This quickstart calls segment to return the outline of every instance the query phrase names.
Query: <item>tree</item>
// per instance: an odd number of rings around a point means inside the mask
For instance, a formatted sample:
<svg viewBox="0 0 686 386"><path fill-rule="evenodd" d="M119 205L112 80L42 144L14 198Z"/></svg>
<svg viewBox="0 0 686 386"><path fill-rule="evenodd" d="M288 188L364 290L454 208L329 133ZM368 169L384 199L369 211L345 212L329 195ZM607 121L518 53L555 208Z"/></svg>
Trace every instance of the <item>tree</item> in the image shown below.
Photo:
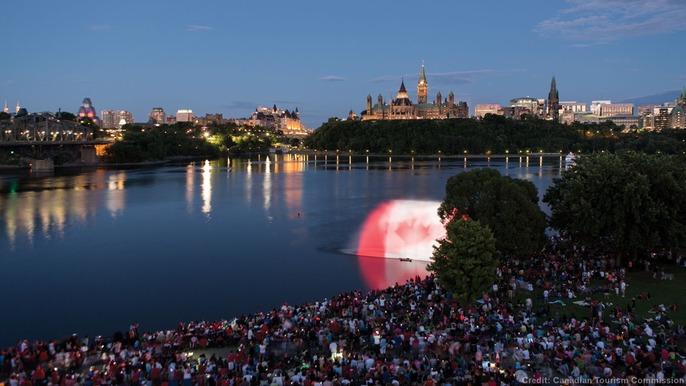
<svg viewBox="0 0 686 386"><path fill-rule="evenodd" d="M545 194L544 201L550 204L552 214L550 223L575 243L619 259L635 258L642 254L658 250L675 250L683 248L686 238L686 164L683 158L629 152L618 154L599 154L581 157L573 168L563 173L562 178L555 181Z"/></svg>
<svg viewBox="0 0 686 386"><path fill-rule="evenodd" d="M447 234L445 239L439 240L438 244L434 249L432 260L428 267L429 271L434 273L439 283L447 290L453 293L456 298L465 303L476 300L496 279L496 271L499 261L496 255L495 239L488 227L481 225L479 222L458 217L453 219L447 223L446 228Z"/></svg>
<svg viewBox="0 0 686 386"><path fill-rule="evenodd" d="M72 113L64 111L58 111L55 115L56 118L61 120L68 121L76 121L76 115Z"/></svg>
<svg viewBox="0 0 686 386"><path fill-rule="evenodd" d="M497 170L485 168L462 173L452 177L447 181L445 198L439 209L439 215L445 222L456 209L459 213L465 214L485 225L491 229L495 236L497 250L505 256L516 256L521 257L530 256L540 251L546 242L545 234L546 222L545 216L538 204L538 193L536 187L529 181L515 179L505 176L501 176Z"/></svg>

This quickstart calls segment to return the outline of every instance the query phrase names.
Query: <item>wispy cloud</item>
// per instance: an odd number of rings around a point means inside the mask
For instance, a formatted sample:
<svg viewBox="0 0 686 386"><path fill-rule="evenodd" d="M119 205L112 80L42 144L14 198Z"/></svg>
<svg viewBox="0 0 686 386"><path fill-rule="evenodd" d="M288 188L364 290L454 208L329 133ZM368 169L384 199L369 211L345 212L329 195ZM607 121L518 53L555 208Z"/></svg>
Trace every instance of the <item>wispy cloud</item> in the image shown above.
<svg viewBox="0 0 686 386"><path fill-rule="evenodd" d="M444 72L427 73L428 80L435 83L449 85L454 85L469 84L475 82L477 78L486 75L490 75L502 73L521 72L526 70L520 69L503 70L485 69L476 69L474 70L464 70ZM373 79L370 81L374 83L395 82L399 81L401 77L410 81L414 81L418 79L418 74L405 74L401 76L384 75Z"/></svg>
<svg viewBox="0 0 686 386"><path fill-rule="evenodd" d="M89 25L88 28L90 31L97 32L102 31L106 31L111 29L111 26L107 24L96 24L92 25Z"/></svg>
<svg viewBox="0 0 686 386"><path fill-rule="evenodd" d="M581 48L599 44L604 44L628 37L677 32L686 30L686 1L682 0L566 0L567 7L558 12L554 17L542 21L535 27L535 31L544 36L559 37L577 42L574 47Z"/></svg>
<svg viewBox="0 0 686 386"><path fill-rule="evenodd" d="M340 82L345 80L345 78L340 76L334 75L326 75L328 76L323 76L318 79L322 81L333 82Z"/></svg>
<svg viewBox="0 0 686 386"><path fill-rule="evenodd" d="M205 32L213 30L214 29L210 26L204 25L191 24L186 26L186 31L189 32Z"/></svg>

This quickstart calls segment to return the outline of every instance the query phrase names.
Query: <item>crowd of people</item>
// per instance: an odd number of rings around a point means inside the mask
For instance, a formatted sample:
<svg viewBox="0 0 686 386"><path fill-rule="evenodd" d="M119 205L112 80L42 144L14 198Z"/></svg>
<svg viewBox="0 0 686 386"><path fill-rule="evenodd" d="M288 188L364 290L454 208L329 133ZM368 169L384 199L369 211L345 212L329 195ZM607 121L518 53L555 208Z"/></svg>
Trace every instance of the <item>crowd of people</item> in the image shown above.
<svg viewBox="0 0 686 386"><path fill-rule="evenodd" d="M648 300L634 298L622 307L608 300L627 294L627 270L602 257L560 247L554 243L539 257L528 259L506 259L497 272L497 281L474 304L460 304L439 286L435 277L419 278L383 290L347 292L329 299L299 306L284 305L277 309L229 320L183 323L168 331L144 332L134 323L127 332L108 337L87 338L74 336L60 341L20 341L13 347L0 351L0 386L133 384L150 386L211 385L444 385L459 384L484 385L545 384L591 382L617 384L647 380L654 382L686 382L685 331L669 317L674 310L669 304L655 307L648 318L638 318L635 303Z"/></svg>

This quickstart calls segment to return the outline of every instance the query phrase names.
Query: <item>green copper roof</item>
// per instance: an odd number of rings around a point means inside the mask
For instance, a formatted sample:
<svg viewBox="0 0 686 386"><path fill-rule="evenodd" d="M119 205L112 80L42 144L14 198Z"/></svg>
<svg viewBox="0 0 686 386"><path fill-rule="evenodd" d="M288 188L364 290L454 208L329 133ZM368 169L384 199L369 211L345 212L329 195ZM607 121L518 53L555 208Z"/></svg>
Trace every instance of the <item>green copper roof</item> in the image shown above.
<svg viewBox="0 0 686 386"><path fill-rule="evenodd" d="M424 81L426 83L427 83L425 69L424 65L422 64L420 71L419 78L420 83L422 81Z"/></svg>

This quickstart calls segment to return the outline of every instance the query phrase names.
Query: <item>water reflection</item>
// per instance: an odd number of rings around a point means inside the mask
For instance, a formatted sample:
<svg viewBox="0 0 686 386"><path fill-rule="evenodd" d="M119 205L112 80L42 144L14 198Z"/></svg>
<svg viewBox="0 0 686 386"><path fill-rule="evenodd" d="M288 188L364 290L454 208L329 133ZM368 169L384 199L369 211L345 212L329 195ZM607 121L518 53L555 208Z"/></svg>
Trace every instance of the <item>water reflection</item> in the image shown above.
<svg viewBox="0 0 686 386"><path fill-rule="evenodd" d="M358 256L357 260L363 280L368 288L373 289L382 289L399 283L400 284L412 279L419 277L425 277L428 273L426 269L427 262L417 261L402 261L395 259L391 259L368 257Z"/></svg>
<svg viewBox="0 0 686 386"><path fill-rule="evenodd" d="M263 194L263 204L264 210L268 212L271 206L271 196L272 192L271 177L271 170L270 172L271 163L270 159L267 157L264 164L265 168L264 173L262 190Z"/></svg>
<svg viewBox="0 0 686 386"><path fill-rule="evenodd" d="M202 206L202 213L209 215L212 208L211 204L212 194L212 190L211 177L212 167L209 160L205 160L202 170L202 175L201 192L203 205Z"/></svg>
<svg viewBox="0 0 686 386"><path fill-rule="evenodd" d="M193 209L193 201L195 182L195 167L193 164L189 164L186 168L185 181L185 196L186 208L188 213L192 213Z"/></svg>
<svg viewBox="0 0 686 386"><path fill-rule="evenodd" d="M142 185L155 187L164 181L173 181L173 173L184 173L181 181L187 214L191 216L195 210L206 216L215 213L217 197L223 197L232 184L243 193L241 203L249 205L256 199L269 217L283 205L288 219L296 219L307 214L305 198L305 175L314 182L318 178L326 178L315 183L333 184L330 200L341 199L350 194L383 194L383 187L344 191L336 187L345 179L322 176L315 171L336 169L347 174L364 173L363 182L380 172L383 176L379 184L388 185L404 170L420 176L426 173L445 173L446 177L466 168L489 166L499 168L503 174L533 181L539 188L540 194L553 176L560 176L562 157L547 159L540 157L529 168L530 156L518 156L514 159L466 159L462 157L441 161L446 171L440 171L437 158L423 157L348 155L343 159L336 157L336 163L327 163L328 155L312 155L285 154L257 157L251 160L234 158L212 161L192 162L182 166L151 170L100 170L72 175L60 175L36 178L30 177L0 176L0 235L12 249L21 241L31 246L37 235L45 239L62 238L70 225L86 224L101 211L113 219L122 217L126 212L131 189ZM414 187L420 198L439 188L423 184ZM222 172L227 172L227 179L213 177ZM347 168L339 168L340 162L347 162ZM319 186L311 185L310 189L318 190ZM0 250L4 244L0 238Z"/></svg>
<svg viewBox="0 0 686 386"><path fill-rule="evenodd" d="M119 214L124 210L125 202L125 190L126 172L121 171L108 177L108 187L106 207L109 212L113 217Z"/></svg>

